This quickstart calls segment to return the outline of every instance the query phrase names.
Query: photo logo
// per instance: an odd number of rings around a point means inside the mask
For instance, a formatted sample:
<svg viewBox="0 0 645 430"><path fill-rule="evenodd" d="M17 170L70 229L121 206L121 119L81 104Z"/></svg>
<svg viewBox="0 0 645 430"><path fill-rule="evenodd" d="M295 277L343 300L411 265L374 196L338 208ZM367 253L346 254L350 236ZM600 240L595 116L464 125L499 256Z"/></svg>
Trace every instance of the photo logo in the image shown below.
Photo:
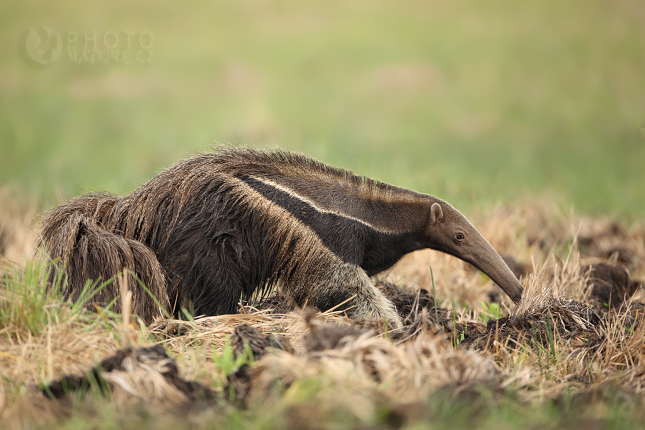
<svg viewBox="0 0 645 430"><path fill-rule="evenodd" d="M75 31L71 30L59 32L49 27L30 27L24 40L24 50L30 60L40 65L49 65L57 61L62 61L68 64L85 65L104 65L111 64L134 65L153 64L153 57L154 35L149 31L132 31L128 30L112 31Z"/></svg>
<svg viewBox="0 0 645 430"><path fill-rule="evenodd" d="M63 49L63 45L61 37L56 31L49 27L43 27L35 28L31 27L28 31L25 43L25 49L28 56L35 62L42 65L47 65L51 64L59 58Z"/></svg>

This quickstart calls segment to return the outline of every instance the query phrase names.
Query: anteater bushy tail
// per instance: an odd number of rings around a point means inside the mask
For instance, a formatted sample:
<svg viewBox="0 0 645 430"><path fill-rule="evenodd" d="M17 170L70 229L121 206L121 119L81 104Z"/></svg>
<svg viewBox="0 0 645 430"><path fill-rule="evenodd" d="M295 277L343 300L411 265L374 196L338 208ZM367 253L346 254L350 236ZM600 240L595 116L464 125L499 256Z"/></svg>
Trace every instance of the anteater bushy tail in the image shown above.
<svg viewBox="0 0 645 430"><path fill-rule="evenodd" d="M120 197L107 194L90 194L76 198L46 214L42 222L37 246L53 260L53 269L50 279L55 276L54 271L64 270L66 285L64 293L66 299L78 300L88 279L103 282L116 277L126 270L128 287L132 292L132 311L145 321L150 322L170 308L167 290L165 272L153 251L143 243L124 237L121 232L107 230L101 222L107 216L112 216L115 208L121 201ZM107 304L120 294L119 282L115 279L90 299L90 303ZM112 310L121 312L121 303L117 299ZM142 287L134 276L135 272L146 288Z"/></svg>

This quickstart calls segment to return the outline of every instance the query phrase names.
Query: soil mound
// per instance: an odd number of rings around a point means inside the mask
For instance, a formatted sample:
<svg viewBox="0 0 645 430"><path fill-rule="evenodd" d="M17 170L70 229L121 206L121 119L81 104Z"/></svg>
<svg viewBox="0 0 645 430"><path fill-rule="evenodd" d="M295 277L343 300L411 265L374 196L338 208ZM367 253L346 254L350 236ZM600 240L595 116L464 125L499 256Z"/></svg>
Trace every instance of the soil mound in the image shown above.
<svg viewBox="0 0 645 430"><path fill-rule="evenodd" d="M618 306L633 295L638 288L643 285L641 281L632 280L628 270L621 265L605 263L599 263L582 267L581 272L589 274L589 284L592 286L591 295L602 304L606 304L613 307Z"/></svg>
<svg viewBox="0 0 645 430"><path fill-rule="evenodd" d="M94 388L98 389L106 395L109 390L113 397L125 402L135 399L173 405L192 403L198 400L215 400L218 396L214 391L194 381L187 381L179 376L177 366L174 360L168 356L162 344L149 347L134 348L130 347L119 350L113 355L103 360L84 375L67 375L42 388L43 395L52 398L61 399L71 396L78 392L84 393Z"/></svg>

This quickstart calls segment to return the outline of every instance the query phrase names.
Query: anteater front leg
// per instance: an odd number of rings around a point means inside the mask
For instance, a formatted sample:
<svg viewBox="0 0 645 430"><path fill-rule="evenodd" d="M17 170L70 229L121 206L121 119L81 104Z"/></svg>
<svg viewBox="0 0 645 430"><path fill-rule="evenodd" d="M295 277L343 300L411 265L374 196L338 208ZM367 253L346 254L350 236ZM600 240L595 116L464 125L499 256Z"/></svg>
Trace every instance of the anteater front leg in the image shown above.
<svg viewBox="0 0 645 430"><path fill-rule="evenodd" d="M387 299L374 285L363 269L355 265L348 263L337 262L326 267L323 273L316 276L317 280L312 283L306 294L300 296L306 296L307 303L323 311L339 306L336 310L346 310L348 316L352 318L385 319L395 328L401 327L402 323L392 302Z"/></svg>

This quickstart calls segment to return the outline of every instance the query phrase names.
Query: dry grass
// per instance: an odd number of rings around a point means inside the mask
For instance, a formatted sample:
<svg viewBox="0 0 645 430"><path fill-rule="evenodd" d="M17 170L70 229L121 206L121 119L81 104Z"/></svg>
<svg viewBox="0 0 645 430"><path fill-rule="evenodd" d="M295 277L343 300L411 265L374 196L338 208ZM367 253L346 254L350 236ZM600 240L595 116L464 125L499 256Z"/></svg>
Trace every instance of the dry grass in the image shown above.
<svg viewBox="0 0 645 430"><path fill-rule="evenodd" d="M123 289L122 315L106 309L90 310L62 301L59 294L43 290L44 268L28 263L4 265L5 276L0 287L0 421L7 429L40 426L68 428L262 427L341 428L369 426L411 427L441 415L430 399L448 391L450 401L484 399L488 416L509 402L530 407L565 402L573 396L593 406L594 419L607 419L613 407L606 394L611 392L639 407L645 384L645 346L644 293L638 281L645 279L645 229L641 224L624 227L609 219L588 219L528 205L519 209L500 208L482 215L475 223L501 254L512 257L521 273L526 296L517 307L499 294L497 286L470 266L452 257L427 250L406 256L383 280L382 289L398 304L407 325L401 332L392 332L378 322L352 321L337 313L259 310L248 306L240 308L242 313L187 321L160 319L148 327L129 313L128 290ZM3 261L18 260L29 250L32 235L26 220L34 215L31 210L0 212L4 234ZM602 263L626 272L590 272L587 265ZM41 389L53 381L50 390L59 390L52 400ZM614 294L610 303L603 303L600 289ZM162 349L139 349L158 344Z"/></svg>
<svg viewBox="0 0 645 430"><path fill-rule="evenodd" d="M0 187L0 257L14 262L23 263L33 253L34 233L33 224L36 213L33 205L17 203L25 200L13 198L16 192L11 186Z"/></svg>

